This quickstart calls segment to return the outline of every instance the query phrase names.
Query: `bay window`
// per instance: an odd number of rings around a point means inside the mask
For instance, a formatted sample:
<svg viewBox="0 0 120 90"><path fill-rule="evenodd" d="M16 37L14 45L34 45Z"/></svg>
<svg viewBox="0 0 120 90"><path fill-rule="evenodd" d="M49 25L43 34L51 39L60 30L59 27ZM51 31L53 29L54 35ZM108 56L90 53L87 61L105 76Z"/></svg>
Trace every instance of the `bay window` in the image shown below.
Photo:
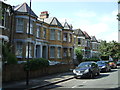
<svg viewBox="0 0 120 90"><path fill-rule="evenodd" d="M16 32L18 32L22 33L24 29L24 23L23 18L17 18L16 21Z"/></svg>

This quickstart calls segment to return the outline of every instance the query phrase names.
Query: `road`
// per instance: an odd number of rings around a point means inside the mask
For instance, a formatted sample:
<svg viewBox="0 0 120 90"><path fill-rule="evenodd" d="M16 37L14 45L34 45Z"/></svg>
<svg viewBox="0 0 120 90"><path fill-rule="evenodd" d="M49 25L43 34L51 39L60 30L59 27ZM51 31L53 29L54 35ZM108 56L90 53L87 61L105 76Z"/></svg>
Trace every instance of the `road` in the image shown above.
<svg viewBox="0 0 120 90"><path fill-rule="evenodd" d="M75 79L75 78L64 82L58 83L57 84L45 87L44 88L54 89L58 89L61 88L59 89L64 88L87 88L85 90L88 88L91 88L93 90L92 88L94 88L94 89L95 90L95 88L100 88L99 89L101 88L103 90L103 89L107 89L107 88L111 89L115 88L115 90L119 87L120 87L120 78L119 80L118 75L120 75L120 67L116 68L118 69L112 69L112 71L110 72L105 73L101 73L100 76L98 76L93 79Z"/></svg>

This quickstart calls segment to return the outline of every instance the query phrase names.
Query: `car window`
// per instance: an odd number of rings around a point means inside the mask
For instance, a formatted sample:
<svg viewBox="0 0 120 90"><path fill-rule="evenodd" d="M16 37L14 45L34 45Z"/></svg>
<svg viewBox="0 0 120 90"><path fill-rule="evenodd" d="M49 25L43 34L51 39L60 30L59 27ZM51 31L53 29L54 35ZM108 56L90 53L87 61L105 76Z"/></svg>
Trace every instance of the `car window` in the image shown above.
<svg viewBox="0 0 120 90"><path fill-rule="evenodd" d="M91 67L91 63L81 63L77 66L81 68L87 67Z"/></svg>

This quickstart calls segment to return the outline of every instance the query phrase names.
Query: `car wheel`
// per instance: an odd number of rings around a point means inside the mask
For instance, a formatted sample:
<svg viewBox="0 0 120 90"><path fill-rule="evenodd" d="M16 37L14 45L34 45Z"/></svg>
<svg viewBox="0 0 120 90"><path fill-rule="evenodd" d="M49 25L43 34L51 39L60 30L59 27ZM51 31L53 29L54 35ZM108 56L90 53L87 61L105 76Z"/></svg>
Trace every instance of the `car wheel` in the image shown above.
<svg viewBox="0 0 120 90"><path fill-rule="evenodd" d="M97 75L98 77L100 74L100 72L98 72Z"/></svg>
<svg viewBox="0 0 120 90"><path fill-rule="evenodd" d="M111 69L109 69L109 72L111 72Z"/></svg>

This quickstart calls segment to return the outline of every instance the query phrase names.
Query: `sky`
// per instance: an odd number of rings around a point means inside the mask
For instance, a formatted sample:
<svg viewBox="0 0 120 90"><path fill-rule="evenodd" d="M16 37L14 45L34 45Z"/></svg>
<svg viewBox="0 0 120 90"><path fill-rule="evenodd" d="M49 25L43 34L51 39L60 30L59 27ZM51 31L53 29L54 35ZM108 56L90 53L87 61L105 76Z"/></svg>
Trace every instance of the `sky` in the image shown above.
<svg viewBox="0 0 120 90"><path fill-rule="evenodd" d="M68 23L73 25L73 29L78 29L79 27L82 31L86 31L90 36L95 36L98 40L100 39L105 40L108 42L114 40L114 41L118 41L118 25L117 16L116 16L118 12L118 5L117 1L119 0L32 0L31 1L32 3L32 9L36 14L38 17L40 14L40 12L44 11L48 11L49 13L49 17L55 17L61 22L63 22L67 21ZM3 2L5 2L5 3L16 6L16 5L21 4L25 2L29 5L29 2L30 0L8 0Z"/></svg>

